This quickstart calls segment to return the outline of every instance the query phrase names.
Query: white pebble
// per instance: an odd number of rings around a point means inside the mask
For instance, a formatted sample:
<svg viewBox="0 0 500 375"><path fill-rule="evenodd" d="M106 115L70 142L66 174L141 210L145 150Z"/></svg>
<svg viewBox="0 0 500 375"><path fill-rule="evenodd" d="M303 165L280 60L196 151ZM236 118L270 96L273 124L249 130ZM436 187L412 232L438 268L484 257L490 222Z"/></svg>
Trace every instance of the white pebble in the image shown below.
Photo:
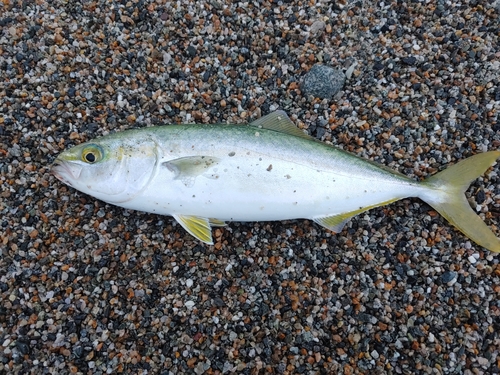
<svg viewBox="0 0 500 375"><path fill-rule="evenodd" d="M191 279L187 279L186 282L186 287L191 288L193 284L193 280Z"/></svg>
<svg viewBox="0 0 500 375"><path fill-rule="evenodd" d="M489 360L483 357L477 357L477 361L481 366L485 366L489 364Z"/></svg>
<svg viewBox="0 0 500 375"><path fill-rule="evenodd" d="M473 264L475 264L477 261L477 259L473 256L472 255L468 257L469 262Z"/></svg>

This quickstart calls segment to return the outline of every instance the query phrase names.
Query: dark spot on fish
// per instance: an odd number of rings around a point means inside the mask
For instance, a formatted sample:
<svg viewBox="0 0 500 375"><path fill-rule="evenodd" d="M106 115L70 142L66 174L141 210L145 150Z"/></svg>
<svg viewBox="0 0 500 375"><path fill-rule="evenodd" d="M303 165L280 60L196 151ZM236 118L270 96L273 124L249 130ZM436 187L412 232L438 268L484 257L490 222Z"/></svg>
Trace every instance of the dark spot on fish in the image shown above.
<svg viewBox="0 0 500 375"><path fill-rule="evenodd" d="M272 169L272 164L270 164L266 170L270 172Z"/></svg>
<svg viewBox="0 0 500 375"><path fill-rule="evenodd" d="M234 152L231 152L227 155L231 157L235 156L235 152L233 151Z"/></svg>
<svg viewBox="0 0 500 375"><path fill-rule="evenodd" d="M195 195L192 195L193 198L195 198Z"/></svg>
<svg viewBox="0 0 500 375"><path fill-rule="evenodd" d="M290 179L291 177L291 176L287 174L287 175L284 176L285 178Z"/></svg>

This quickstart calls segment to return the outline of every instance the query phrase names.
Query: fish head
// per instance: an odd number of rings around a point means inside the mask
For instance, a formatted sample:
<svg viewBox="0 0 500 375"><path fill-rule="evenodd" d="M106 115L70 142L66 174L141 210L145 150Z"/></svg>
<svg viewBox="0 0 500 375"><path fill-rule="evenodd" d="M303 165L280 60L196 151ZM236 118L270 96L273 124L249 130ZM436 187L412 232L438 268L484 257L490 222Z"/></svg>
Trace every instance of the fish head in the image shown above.
<svg viewBox="0 0 500 375"><path fill-rule="evenodd" d="M109 203L117 204L129 201L135 197L148 186L155 173L158 162L158 149L155 141L151 139L117 136L124 133L117 133L116 135L99 138L93 141L80 144L62 152L56 159L51 168L51 172L62 182L80 191Z"/></svg>

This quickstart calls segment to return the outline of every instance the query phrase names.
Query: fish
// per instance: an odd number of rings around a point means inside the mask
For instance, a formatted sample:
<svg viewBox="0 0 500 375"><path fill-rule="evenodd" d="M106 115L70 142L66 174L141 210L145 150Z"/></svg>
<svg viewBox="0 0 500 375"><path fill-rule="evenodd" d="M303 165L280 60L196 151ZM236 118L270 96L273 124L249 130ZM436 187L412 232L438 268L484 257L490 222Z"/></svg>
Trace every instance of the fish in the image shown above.
<svg viewBox="0 0 500 375"><path fill-rule="evenodd" d="M212 227L225 226L228 221L245 222L308 219L335 233L339 233L352 217L368 210L406 198L418 198L426 202L466 236L477 244L493 252L500 252L500 241L469 205L465 193L470 183L484 173L500 156L500 151L489 151L471 156L421 181L417 181L387 167L357 156L315 139L296 126L284 111L278 110L247 124L187 124L146 127L116 132L69 148L58 155L50 169L56 178L73 188L107 203L129 209L171 216L189 233L204 244L213 244Z"/></svg>

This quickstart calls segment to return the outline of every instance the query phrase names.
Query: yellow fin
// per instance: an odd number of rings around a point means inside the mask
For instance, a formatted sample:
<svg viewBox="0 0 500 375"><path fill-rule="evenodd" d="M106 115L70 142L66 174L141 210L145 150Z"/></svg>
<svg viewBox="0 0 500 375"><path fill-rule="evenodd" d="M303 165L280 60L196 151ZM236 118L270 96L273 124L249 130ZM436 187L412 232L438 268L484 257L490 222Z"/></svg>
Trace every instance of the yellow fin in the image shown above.
<svg viewBox="0 0 500 375"><path fill-rule="evenodd" d="M196 216L180 215L177 214L173 216L178 223L188 232L193 236L199 240L209 245L213 245L213 240L211 230L211 223L209 219ZM217 220L217 224L222 222Z"/></svg>
<svg viewBox="0 0 500 375"><path fill-rule="evenodd" d="M478 177L500 157L500 151L492 151L472 156L426 179L422 184L432 189L420 197L429 204L453 225L473 241L479 245L493 252L500 252L500 240L495 235L474 211L470 206L464 194L470 183Z"/></svg>
<svg viewBox="0 0 500 375"><path fill-rule="evenodd" d="M395 202L401 198L397 198L386 201L373 205L364 207L360 207L360 209L349 212L327 216L316 217L311 220L315 221L318 224L336 233L341 232L343 228L349 219L361 213L376 207L383 206Z"/></svg>
<svg viewBox="0 0 500 375"><path fill-rule="evenodd" d="M217 219L211 218L209 219L208 219L211 226L216 227L222 227L228 225L223 221Z"/></svg>
<svg viewBox="0 0 500 375"><path fill-rule="evenodd" d="M265 129L283 133L291 135L308 139L314 139L314 138L305 133L295 125L284 111L278 110L260 118L249 124L251 126Z"/></svg>
<svg viewBox="0 0 500 375"><path fill-rule="evenodd" d="M313 219L316 223L330 230L335 233L340 233L349 219L353 216L348 213L344 214L322 217L318 217Z"/></svg>

